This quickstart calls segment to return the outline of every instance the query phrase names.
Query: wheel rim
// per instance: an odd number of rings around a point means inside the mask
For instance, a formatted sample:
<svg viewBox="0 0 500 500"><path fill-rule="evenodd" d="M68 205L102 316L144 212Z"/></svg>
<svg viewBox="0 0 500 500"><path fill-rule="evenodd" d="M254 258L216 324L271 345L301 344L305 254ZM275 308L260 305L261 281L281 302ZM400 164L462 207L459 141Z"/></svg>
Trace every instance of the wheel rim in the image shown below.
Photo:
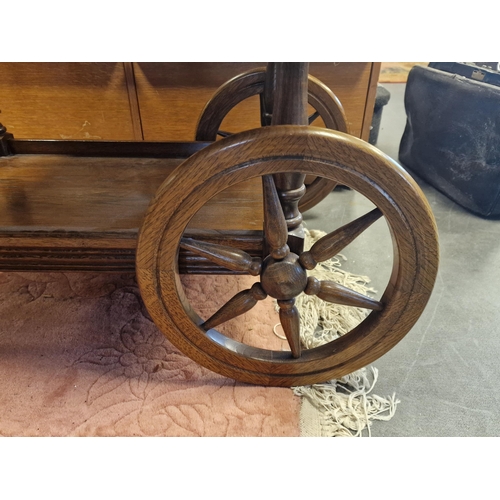
<svg viewBox="0 0 500 500"><path fill-rule="evenodd" d="M156 324L178 348L204 366L216 372L250 383L285 386L315 383L342 376L368 364L384 354L406 335L420 315L431 293L437 270L437 241L435 224L428 205L417 185L397 164L374 148L345 134L308 127L281 126L270 129L253 130L215 143L186 161L174 179L168 179L159 190L147 213L138 241L137 264L138 280L145 303ZM324 176L352 187L372 201L384 214L393 235L394 261L391 279L382 297L383 309L372 313L357 327L333 342L305 351L297 360L288 353L248 347L225 336L214 329L204 332L199 326L202 322L186 301L177 270L178 246L189 220L208 199L233 184L261 175L299 170L307 174ZM169 193L173 189L181 194L174 201Z"/></svg>
<svg viewBox="0 0 500 500"><path fill-rule="evenodd" d="M265 82L265 69L255 69L237 76L220 87L204 108L197 124L196 141L215 141L222 122L228 113L238 104L246 99L263 93ZM308 81L308 102L318 113L323 120L326 128L348 133L348 126L342 104L334 93L319 80L309 74ZM317 178L308 186L305 194L299 203L299 211L304 212L315 206L329 194L335 187L336 183L326 178Z"/></svg>

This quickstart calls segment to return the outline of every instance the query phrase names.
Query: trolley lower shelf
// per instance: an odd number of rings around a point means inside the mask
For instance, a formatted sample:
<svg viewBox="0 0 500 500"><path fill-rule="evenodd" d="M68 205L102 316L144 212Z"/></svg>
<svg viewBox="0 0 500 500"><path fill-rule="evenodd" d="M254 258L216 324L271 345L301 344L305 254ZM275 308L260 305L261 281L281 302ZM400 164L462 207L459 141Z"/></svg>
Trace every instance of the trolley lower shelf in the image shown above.
<svg viewBox="0 0 500 500"><path fill-rule="evenodd" d="M137 236L147 209L158 187L184 161L184 157L166 158L97 157L45 154L23 154L3 157L0 172L0 270L31 271L35 270L134 271ZM262 203L260 178L223 192L206 205L191 221L189 231L199 238L221 243L228 239L253 255L262 255ZM179 265L182 273L225 272L208 261L181 249Z"/></svg>

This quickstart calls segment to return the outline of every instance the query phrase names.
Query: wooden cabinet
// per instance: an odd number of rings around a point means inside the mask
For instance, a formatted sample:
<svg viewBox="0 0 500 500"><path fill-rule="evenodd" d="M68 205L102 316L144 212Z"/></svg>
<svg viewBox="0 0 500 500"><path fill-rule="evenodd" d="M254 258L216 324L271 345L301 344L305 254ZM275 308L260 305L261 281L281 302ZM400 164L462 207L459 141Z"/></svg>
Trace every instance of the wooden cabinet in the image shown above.
<svg viewBox="0 0 500 500"><path fill-rule="evenodd" d="M264 67L265 63L0 63L0 120L16 138L134 140L193 141L198 118L206 103L221 84L242 72L258 67ZM310 73L331 88L343 104L352 135L368 140L380 63L310 63ZM223 128L235 132L260 126L258 97L253 97L239 105L224 119Z"/></svg>

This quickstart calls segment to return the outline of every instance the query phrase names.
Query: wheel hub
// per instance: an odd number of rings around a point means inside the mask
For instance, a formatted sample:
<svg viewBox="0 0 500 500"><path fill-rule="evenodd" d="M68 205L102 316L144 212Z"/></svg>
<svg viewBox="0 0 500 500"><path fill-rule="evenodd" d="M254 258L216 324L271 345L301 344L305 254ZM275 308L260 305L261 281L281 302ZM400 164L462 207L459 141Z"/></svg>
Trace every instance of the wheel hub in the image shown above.
<svg viewBox="0 0 500 500"><path fill-rule="evenodd" d="M267 294L272 297L279 300L288 300L293 298L303 292L307 284L307 276L306 272L300 264L298 255L290 252L284 259L277 260L269 255L263 262L261 277L261 283L262 287Z"/></svg>

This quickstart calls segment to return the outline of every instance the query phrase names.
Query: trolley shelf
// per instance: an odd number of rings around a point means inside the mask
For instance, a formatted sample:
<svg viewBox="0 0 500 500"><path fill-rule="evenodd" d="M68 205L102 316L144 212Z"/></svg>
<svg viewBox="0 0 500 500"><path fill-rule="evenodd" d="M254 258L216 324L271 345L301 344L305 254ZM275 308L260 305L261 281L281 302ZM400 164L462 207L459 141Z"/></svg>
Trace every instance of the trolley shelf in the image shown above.
<svg viewBox="0 0 500 500"><path fill-rule="evenodd" d="M160 185L187 158L186 154L195 149L170 145L169 149L175 157L102 157L84 156L97 149L91 142L87 151L83 144L77 156L65 154L19 154L2 158L0 173L0 270L89 270L134 271L135 251L138 232L149 204ZM227 240L226 233L234 245L258 255L262 253L262 204L260 180L256 179L219 194L192 219L188 230L210 241ZM211 263L182 250L179 264L181 272L215 273L224 271ZM68 145L58 141L46 141L45 152L64 151ZM113 146L106 146L111 154ZM37 150L44 141L38 141ZM178 157L180 152L186 157Z"/></svg>

